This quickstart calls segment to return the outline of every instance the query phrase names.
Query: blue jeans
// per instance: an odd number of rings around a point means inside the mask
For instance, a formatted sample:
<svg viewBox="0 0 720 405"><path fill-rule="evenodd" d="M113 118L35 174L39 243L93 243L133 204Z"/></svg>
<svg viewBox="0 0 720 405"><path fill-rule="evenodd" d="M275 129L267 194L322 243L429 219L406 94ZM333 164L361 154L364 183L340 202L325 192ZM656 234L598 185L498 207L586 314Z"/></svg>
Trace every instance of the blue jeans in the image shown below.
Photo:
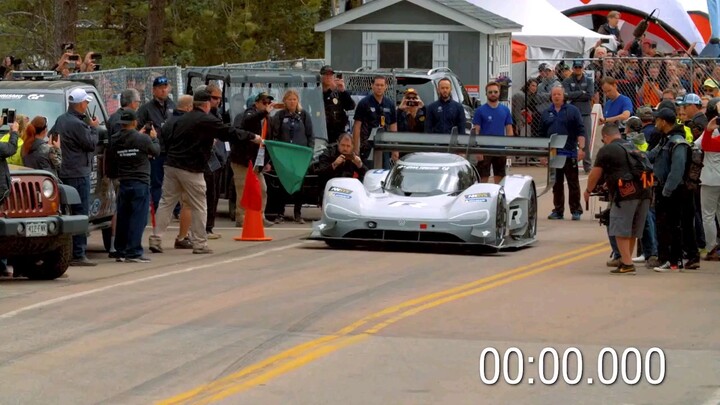
<svg viewBox="0 0 720 405"><path fill-rule="evenodd" d="M646 260L652 256L658 256L658 245L655 222L655 210L652 206L648 211L641 241L642 251Z"/></svg>
<svg viewBox="0 0 720 405"><path fill-rule="evenodd" d="M60 180L65 184L74 187L78 192L81 202L80 204L74 204L70 206L71 211L73 215L89 215L90 197L90 179L88 175L87 177L73 178L64 178ZM87 241L87 233L81 233L83 234L73 235L73 259L81 259L86 257Z"/></svg>
<svg viewBox="0 0 720 405"><path fill-rule="evenodd" d="M117 198L117 214L115 244L114 245L119 257L132 258L137 258L143 256L142 239L143 233L148 221L148 212L150 200L150 188L148 184L137 180L120 180L119 191Z"/></svg>
<svg viewBox="0 0 720 405"><path fill-rule="evenodd" d="M162 187L164 176L164 163L166 159L166 155L160 155L151 160L151 181L150 190L152 197L152 201L155 212L159 206L159 202L161 197L162 191Z"/></svg>

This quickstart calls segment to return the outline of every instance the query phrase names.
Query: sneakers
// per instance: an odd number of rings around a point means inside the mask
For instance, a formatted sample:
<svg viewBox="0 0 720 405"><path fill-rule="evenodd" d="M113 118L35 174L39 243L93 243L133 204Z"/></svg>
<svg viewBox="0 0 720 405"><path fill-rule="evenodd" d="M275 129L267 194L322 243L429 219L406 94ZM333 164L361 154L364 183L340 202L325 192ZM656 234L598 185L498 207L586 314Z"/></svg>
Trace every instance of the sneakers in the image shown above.
<svg viewBox="0 0 720 405"><path fill-rule="evenodd" d="M636 270L634 264L627 265L622 263L615 269L610 271L611 274L628 274L632 275L636 274Z"/></svg>
<svg viewBox="0 0 720 405"><path fill-rule="evenodd" d="M280 224L284 223L284 216L280 215L279 215L274 219L274 223L276 224Z"/></svg>
<svg viewBox="0 0 720 405"><path fill-rule="evenodd" d="M660 272L665 273L679 270L679 266L676 264L671 264L670 262L666 262L666 263L653 269L656 272Z"/></svg>
<svg viewBox="0 0 720 405"><path fill-rule="evenodd" d="M222 235L213 233L212 231L208 232L207 233L207 239L219 239L223 236Z"/></svg>
<svg viewBox="0 0 720 405"><path fill-rule="evenodd" d="M572 213L572 218L570 218L574 221L577 221L581 219L581 216L582 214L578 212L574 212L576 213Z"/></svg>
<svg viewBox="0 0 720 405"><path fill-rule="evenodd" d="M616 259L611 259L606 262L606 266L609 267L619 267L621 264L620 258L614 258Z"/></svg>
<svg viewBox="0 0 720 405"><path fill-rule="evenodd" d="M186 237L187 238L180 239L176 239L175 241L174 248L177 249L193 249L193 246L191 241Z"/></svg>
<svg viewBox="0 0 720 405"><path fill-rule="evenodd" d="M154 253L163 253L163 250L161 244L162 243L160 238L156 236L152 235L151 235L149 239L149 250Z"/></svg>
<svg viewBox="0 0 720 405"><path fill-rule="evenodd" d="M704 260L709 261L720 261L720 256L718 253L718 249L719 248L715 247L705 255Z"/></svg>
<svg viewBox="0 0 720 405"><path fill-rule="evenodd" d="M632 258L632 262L635 263L642 263L646 261L644 255L640 255L640 256Z"/></svg>
<svg viewBox="0 0 720 405"><path fill-rule="evenodd" d="M661 266L662 264L659 260L657 256L650 256L646 262L645 263L647 268L652 268Z"/></svg>
<svg viewBox="0 0 720 405"><path fill-rule="evenodd" d="M75 258L70 261L69 264L71 266L88 267L97 266L97 263L93 262L91 262L87 257L83 257L81 258Z"/></svg>
<svg viewBox="0 0 720 405"><path fill-rule="evenodd" d="M555 212L552 212L548 217L549 220L563 220L564 218L564 216Z"/></svg>
<svg viewBox="0 0 720 405"><path fill-rule="evenodd" d="M684 263L683 268L687 270L696 270L700 268L700 262L699 258L692 258L694 259L689 259Z"/></svg>
<svg viewBox="0 0 720 405"><path fill-rule="evenodd" d="M305 222L303 218L301 217L296 217L295 219L295 223L301 224L305 224Z"/></svg>
<svg viewBox="0 0 720 405"><path fill-rule="evenodd" d="M270 227L274 225L274 222L270 221L263 217L264 228L265 227Z"/></svg>
<svg viewBox="0 0 720 405"><path fill-rule="evenodd" d="M195 254L210 254L215 253L209 247L205 246L201 248L194 248L192 253Z"/></svg>
<svg viewBox="0 0 720 405"><path fill-rule="evenodd" d="M131 258L127 258L126 257L125 262L132 263L148 263L152 261L150 259L143 256L140 257Z"/></svg>

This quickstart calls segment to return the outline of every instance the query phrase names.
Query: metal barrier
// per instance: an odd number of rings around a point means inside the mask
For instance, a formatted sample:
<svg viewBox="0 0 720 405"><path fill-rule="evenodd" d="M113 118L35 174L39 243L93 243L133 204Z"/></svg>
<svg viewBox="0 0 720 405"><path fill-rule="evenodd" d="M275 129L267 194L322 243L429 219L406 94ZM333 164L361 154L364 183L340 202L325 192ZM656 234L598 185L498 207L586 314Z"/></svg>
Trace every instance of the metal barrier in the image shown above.
<svg viewBox="0 0 720 405"><path fill-rule="evenodd" d="M606 100L601 88L601 80L605 77L612 77L616 79L619 92L629 97L633 102L634 109L644 106L656 107L663 99L674 100L688 93L694 93L702 98L704 106L712 96L705 94L703 83L708 79L713 78L720 85L720 64L714 59L671 57L606 57L591 59L582 59L585 73L593 82L592 104L604 104ZM541 60L531 60L513 65L513 76L519 85L514 89L511 99L513 116L517 133L523 136L542 136L540 119L543 111L550 107L549 89L555 84L560 83L573 74L572 59L558 60L545 59ZM552 70L547 77L540 77L539 66L546 63ZM591 104L586 111L590 111Z"/></svg>
<svg viewBox="0 0 720 405"><path fill-rule="evenodd" d="M346 89L351 95L359 97L369 95L372 91L372 81L374 77L381 75L386 77L387 87L384 95L389 98L394 102L398 102L398 95L396 91L396 85L397 81L394 73L384 72L382 74L369 72L345 71L336 71L335 74L341 74L345 83Z"/></svg>
<svg viewBox="0 0 720 405"><path fill-rule="evenodd" d="M290 69L313 70L319 71L325 64L325 59L310 59L300 58L302 59L282 60L272 60L238 63L226 63L219 65L212 66L210 67L235 68L258 69Z"/></svg>
<svg viewBox="0 0 720 405"><path fill-rule="evenodd" d="M136 88L140 94L142 100L145 102L152 100L152 84L155 78L162 76L166 76L170 81L171 87L170 99L177 100L179 96L183 94L183 82L182 69L177 66L164 66L162 67L132 68L123 68L90 72L76 73L69 75L74 78L87 79L94 80L97 88L103 98L103 100L109 115L113 113L120 107L119 96L122 91L129 88Z"/></svg>

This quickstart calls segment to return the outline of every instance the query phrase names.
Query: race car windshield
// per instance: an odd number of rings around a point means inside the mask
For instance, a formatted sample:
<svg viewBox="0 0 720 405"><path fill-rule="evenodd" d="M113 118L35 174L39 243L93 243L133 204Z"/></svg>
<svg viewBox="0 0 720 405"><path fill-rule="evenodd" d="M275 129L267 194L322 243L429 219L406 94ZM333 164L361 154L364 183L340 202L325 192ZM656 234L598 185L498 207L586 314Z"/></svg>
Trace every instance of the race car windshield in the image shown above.
<svg viewBox="0 0 720 405"><path fill-rule="evenodd" d="M400 164L393 169L387 181L385 188L389 192L406 195L406 196L417 195L427 196L456 193L462 191L474 183L472 174L467 167L457 166L445 166L423 165Z"/></svg>

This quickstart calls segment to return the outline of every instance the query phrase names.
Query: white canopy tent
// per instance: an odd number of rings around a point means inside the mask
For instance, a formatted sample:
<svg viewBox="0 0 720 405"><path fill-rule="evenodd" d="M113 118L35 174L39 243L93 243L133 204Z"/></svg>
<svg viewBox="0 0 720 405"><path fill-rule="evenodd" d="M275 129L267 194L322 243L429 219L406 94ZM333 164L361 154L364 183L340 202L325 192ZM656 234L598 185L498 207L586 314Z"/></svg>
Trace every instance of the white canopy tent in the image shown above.
<svg viewBox="0 0 720 405"><path fill-rule="evenodd" d="M607 39L614 43L614 37L602 35L587 29L561 13L546 0L465 0L486 10L516 22L523 26L521 32L512 34L513 39L523 43L529 47L530 58L541 57L549 58L564 57L569 53L574 57L581 56L586 56L600 39Z"/></svg>

